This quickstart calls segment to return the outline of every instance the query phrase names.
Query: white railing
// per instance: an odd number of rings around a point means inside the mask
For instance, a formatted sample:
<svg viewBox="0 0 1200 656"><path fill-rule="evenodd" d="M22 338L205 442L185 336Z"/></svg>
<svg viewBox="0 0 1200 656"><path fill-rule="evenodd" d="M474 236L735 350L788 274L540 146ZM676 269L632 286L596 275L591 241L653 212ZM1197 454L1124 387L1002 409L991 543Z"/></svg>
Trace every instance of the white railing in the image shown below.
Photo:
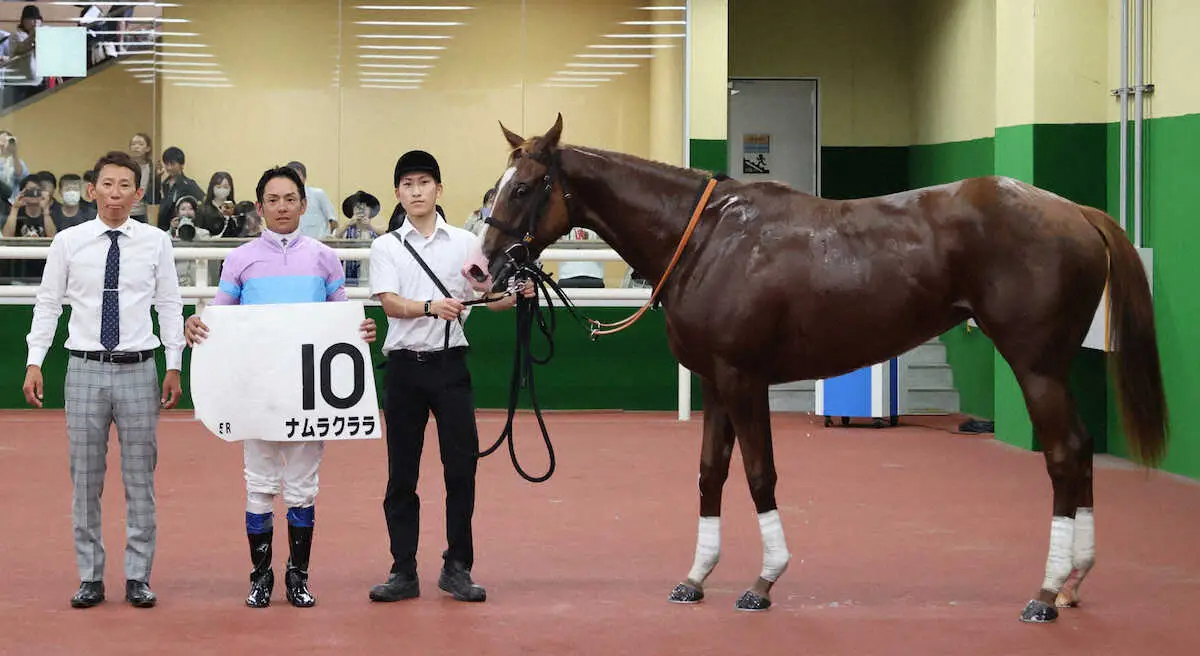
<svg viewBox="0 0 1200 656"><path fill-rule="evenodd" d="M562 290L572 302L584 307L602 305L612 302L624 302L639 306L649 300L651 292L648 288L624 288L569 288ZM544 261L623 261L619 254L609 248L550 248L542 252L538 259ZM179 246L174 249L175 261L194 261L196 272L206 272L208 260L223 260L232 248L205 246ZM29 246L2 245L0 249L0 260L42 260L49 252L49 245ZM691 392L691 374L681 364L678 368L678 399L677 416L680 421L690 420ZM180 294L186 300L196 301L199 306L216 295L217 288L208 284L206 275L199 275L196 285L181 287ZM0 299L34 299L39 288L34 285L0 285ZM369 259L369 248L348 248L333 246L334 252L339 259L347 261L365 261ZM375 304L367 287L346 287L348 298Z"/></svg>

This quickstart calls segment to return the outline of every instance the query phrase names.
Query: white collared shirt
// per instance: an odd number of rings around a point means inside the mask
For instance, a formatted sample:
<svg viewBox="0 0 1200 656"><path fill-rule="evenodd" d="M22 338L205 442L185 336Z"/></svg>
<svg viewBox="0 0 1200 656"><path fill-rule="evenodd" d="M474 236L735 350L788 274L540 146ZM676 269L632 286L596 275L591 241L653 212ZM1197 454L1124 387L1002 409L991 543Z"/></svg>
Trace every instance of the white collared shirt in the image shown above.
<svg viewBox="0 0 1200 656"><path fill-rule="evenodd" d="M105 350L100 340L102 299L108 250L112 242L106 232L113 229L97 218L56 233L50 247L27 338L29 351L27 364L40 366L52 344L64 300L72 306L65 346L68 350L95 351ZM128 218L117 230L123 234L117 239L120 250L118 293L120 314L118 351L134 352L157 349L160 339L154 335L150 309L152 302L157 312L167 369L180 369L184 344L182 305L171 241L166 231Z"/></svg>
<svg viewBox="0 0 1200 656"><path fill-rule="evenodd" d="M460 272L472 251L479 248L478 238L469 231L449 225L439 213L432 237L426 238L406 218L395 232L410 243L454 298L461 300L477 299L477 295ZM412 255L391 232L373 239L370 255L370 288L372 296L377 299L384 293L393 293L403 298L418 301L437 300L445 297ZM432 317L401 319L389 317L387 334L382 349L384 353L399 349L430 351L443 349L446 321ZM449 347L466 346L467 342L461 321L451 322ZM470 307L459 316L465 323Z"/></svg>

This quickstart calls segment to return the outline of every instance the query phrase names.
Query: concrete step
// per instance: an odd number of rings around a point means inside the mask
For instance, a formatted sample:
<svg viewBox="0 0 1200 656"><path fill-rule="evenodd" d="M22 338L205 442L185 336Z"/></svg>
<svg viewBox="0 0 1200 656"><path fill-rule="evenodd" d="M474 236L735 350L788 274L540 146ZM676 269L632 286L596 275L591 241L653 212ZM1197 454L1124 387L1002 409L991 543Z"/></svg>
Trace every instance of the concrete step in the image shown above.
<svg viewBox="0 0 1200 656"><path fill-rule="evenodd" d="M958 392L952 389L930 389L910 388L904 394L902 402L902 414L942 414L955 413L959 411L959 397Z"/></svg>
<svg viewBox="0 0 1200 656"><path fill-rule="evenodd" d="M908 388L934 388L952 390L954 389L953 371L948 364L943 363L939 364L910 364L901 370L903 385Z"/></svg>

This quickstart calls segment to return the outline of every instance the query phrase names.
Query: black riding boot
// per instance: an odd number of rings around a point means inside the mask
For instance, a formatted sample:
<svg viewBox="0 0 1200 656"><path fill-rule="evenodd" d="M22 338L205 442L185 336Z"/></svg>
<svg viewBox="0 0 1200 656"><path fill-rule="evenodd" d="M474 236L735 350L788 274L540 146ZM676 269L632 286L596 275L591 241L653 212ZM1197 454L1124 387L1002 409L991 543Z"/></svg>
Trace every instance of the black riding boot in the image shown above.
<svg viewBox="0 0 1200 656"><path fill-rule="evenodd" d="M273 531L269 529L266 533L248 534L251 559L253 567L250 577L251 584L250 589L246 602L247 606L255 608L264 608L269 605L274 583L274 574L271 568Z"/></svg>
<svg viewBox="0 0 1200 656"><path fill-rule="evenodd" d="M311 607L315 605L316 599L307 588L309 559L311 550L313 527L300 527L289 524L289 534L290 556L285 577L286 595L289 602L295 607Z"/></svg>

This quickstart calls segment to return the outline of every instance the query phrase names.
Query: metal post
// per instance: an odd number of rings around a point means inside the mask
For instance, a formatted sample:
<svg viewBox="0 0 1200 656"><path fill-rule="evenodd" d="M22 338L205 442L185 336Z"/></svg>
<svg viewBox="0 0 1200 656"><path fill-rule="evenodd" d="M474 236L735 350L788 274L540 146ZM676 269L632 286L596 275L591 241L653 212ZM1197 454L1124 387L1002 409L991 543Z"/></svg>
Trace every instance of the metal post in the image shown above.
<svg viewBox="0 0 1200 656"><path fill-rule="evenodd" d="M1135 41L1135 83L1134 156L1133 168L1134 186L1134 245L1139 248L1143 246L1142 235L1143 195L1143 122L1144 82L1143 22L1144 14L1144 0L1136 0L1134 33Z"/></svg>
<svg viewBox="0 0 1200 656"><path fill-rule="evenodd" d="M1129 0L1122 0L1121 11L1120 46L1119 50L1120 62L1120 72L1118 94L1120 105L1119 144L1120 151L1119 162L1119 222L1123 230L1127 230L1128 190L1128 114L1129 92Z"/></svg>

